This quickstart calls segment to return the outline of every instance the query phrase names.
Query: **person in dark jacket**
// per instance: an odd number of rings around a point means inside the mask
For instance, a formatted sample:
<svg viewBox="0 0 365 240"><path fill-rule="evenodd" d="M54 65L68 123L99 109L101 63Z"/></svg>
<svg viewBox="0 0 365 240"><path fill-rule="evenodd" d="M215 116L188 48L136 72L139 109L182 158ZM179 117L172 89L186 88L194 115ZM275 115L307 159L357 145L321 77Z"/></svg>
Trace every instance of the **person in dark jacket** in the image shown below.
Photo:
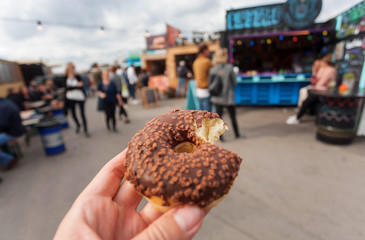
<svg viewBox="0 0 365 240"><path fill-rule="evenodd" d="M0 111L1 115L0 120L0 147L4 145L9 142L14 141L18 137L22 136L24 133L24 128L22 125L21 117L20 116L18 107L11 101L6 99L0 98ZM14 167L19 163L19 159L12 155L4 152L0 150L0 164L4 166L6 170L8 170Z"/></svg>
<svg viewBox="0 0 365 240"><path fill-rule="evenodd" d="M102 81L99 83L97 92L99 97L102 99L103 103L103 108L105 113L106 119L106 125L108 130L111 130L110 125L110 120L112 123L113 131L117 133L115 114L116 104L122 105L122 101L120 91L118 91L117 87L114 81L110 81L109 75L109 71L107 70L103 70L102 73Z"/></svg>
<svg viewBox="0 0 365 240"><path fill-rule="evenodd" d="M117 87L117 91L121 94L122 91L122 80L121 76L117 74L117 71L118 67L116 66L112 66L110 70L110 81L115 83L116 87ZM122 103L124 103L118 107L120 107L119 115L119 119L121 119L122 115L122 113L125 117L125 123L129 123L130 122L127 111L125 110L124 105L126 103L121 95Z"/></svg>
<svg viewBox="0 0 365 240"><path fill-rule="evenodd" d="M83 83L80 77L76 75L75 68L74 64L70 62L67 65L65 73L65 84L66 88L65 95L66 103L67 108L71 108L72 116L76 124L76 133L79 133L80 129L80 124L76 114L76 106L78 104L81 115L83 123L84 130L84 134L87 138L90 136L88 132L86 116L85 115L85 104L86 98L85 94L83 90Z"/></svg>
<svg viewBox="0 0 365 240"><path fill-rule="evenodd" d="M9 88L8 90L8 94L6 98L11 101L17 106L20 111L25 110L24 101L25 101L23 95L19 92L15 92L17 91L13 88Z"/></svg>
<svg viewBox="0 0 365 240"><path fill-rule="evenodd" d="M218 114L222 119L223 115L223 108L227 109L229 113L234 131L236 138L244 138L244 136L240 133L236 118L235 101L234 92L234 88L237 83L235 74L233 70L233 65L228 63L227 64L228 59L228 55L226 49L218 49L214 55L213 61L214 67L210 69L209 74L209 83L211 83L215 75L220 74L222 81L222 89L219 95L215 96L211 96L211 101L215 106ZM220 140L224 140L223 136L221 136Z"/></svg>
<svg viewBox="0 0 365 240"><path fill-rule="evenodd" d="M183 60L181 60L177 69L178 83L178 85L176 91L176 97L178 97L181 90L181 97L185 97L186 79L188 71L187 67L185 65L185 61Z"/></svg>

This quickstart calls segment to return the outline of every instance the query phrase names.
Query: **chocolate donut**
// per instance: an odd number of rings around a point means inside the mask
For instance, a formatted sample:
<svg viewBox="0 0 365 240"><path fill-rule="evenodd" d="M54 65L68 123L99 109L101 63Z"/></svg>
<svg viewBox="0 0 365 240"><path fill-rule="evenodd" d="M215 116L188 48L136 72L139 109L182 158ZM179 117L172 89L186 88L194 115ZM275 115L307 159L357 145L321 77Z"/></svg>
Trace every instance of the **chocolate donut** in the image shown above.
<svg viewBox="0 0 365 240"><path fill-rule="evenodd" d="M238 173L242 159L236 154L212 143L216 142L221 134L225 131L227 127L217 114L205 111L176 110L162 115L153 119L133 137L129 144L125 162L126 168L125 178L135 187L136 191L149 200L156 209L163 212L174 206L185 204L197 205L203 208L210 208L217 204L219 200L227 194L233 183Z"/></svg>

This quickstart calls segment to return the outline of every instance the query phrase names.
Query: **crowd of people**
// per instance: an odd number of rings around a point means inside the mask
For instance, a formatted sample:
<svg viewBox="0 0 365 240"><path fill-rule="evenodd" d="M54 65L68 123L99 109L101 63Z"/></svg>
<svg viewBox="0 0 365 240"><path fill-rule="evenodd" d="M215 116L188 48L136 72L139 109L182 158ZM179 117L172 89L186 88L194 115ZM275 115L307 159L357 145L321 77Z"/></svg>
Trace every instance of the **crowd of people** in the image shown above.
<svg viewBox="0 0 365 240"><path fill-rule="evenodd" d="M54 80L50 78L40 81L32 80L28 86L22 86L18 89L12 88L8 88L8 94L6 98L0 98L0 110L1 114L0 123L0 164L5 170L9 170L15 167L19 161L19 159L16 154L9 150L9 146L25 133L30 128L22 126L21 112L27 110L34 110L39 114L43 108L49 106L53 109L62 109L65 115L70 114L75 125L75 132L79 134L82 130L85 137L90 137L87 118L87 113L85 109L85 105L88 98L93 96L97 96L97 110L104 112L107 131L118 132L116 119L123 120L126 124L130 123L130 119L125 106L130 98L132 104L138 104L136 97L136 88L137 82L140 87L147 86L149 75L144 71L137 77L135 66L130 66L124 69L116 65L109 67L99 68L98 64L94 63L89 71L84 73L77 73L74 63L67 63L63 78L57 85L62 85L57 87ZM116 110L118 106L119 111Z"/></svg>

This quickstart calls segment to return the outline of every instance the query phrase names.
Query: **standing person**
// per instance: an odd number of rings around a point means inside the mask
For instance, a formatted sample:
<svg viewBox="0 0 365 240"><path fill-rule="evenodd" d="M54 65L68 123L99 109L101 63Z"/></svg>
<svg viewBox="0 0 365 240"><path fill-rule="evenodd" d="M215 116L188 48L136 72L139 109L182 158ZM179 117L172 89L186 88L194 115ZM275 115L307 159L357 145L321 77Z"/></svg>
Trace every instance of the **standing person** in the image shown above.
<svg viewBox="0 0 365 240"><path fill-rule="evenodd" d="M188 71L187 67L184 65L186 65L184 60L181 60L177 69L178 83L178 85L176 91L176 97L178 97L181 89L181 97L185 97L186 79Z"/></svg>
<svg viewBox="0 0 365 240"><path fill-rule="evenodd" d="M227 49L218 49L215 53L213 59L214 67L210 69L209 74L209 82L210 84L215 76L219 75L221 76L222 86L220 93L216 96L211 96L211 101L215 106L218 114L222 119L223 115L223 109L226 108L229 113L236 138L244 138L244 136L239 131L239 130L236 118L235 101L234 92L234 88L237 84L236 76L234 72L232 64L227 63L228 59ZM224 142L223 136L219 137Z"/></svg>
<svg viewBox="0 0 365 240"><path fill-rule="evenodd" d="M142 68L141 71L140 75L139 75L141 83L141 87L148 87L149 78L149 74L147 73L146 69Z"/></svg>
<svg viewBox="0 0 365 240"><path fill-rule="evenodd" d="M135 95L136 85L138 81L138 78L135 71L135 67L136 66L132 65L127 69L127 74L129 82L129 88L128 86L130 97L131 95L132 100L132 104L138 104L138 100L137 102Z"/></svg>
<svg viewBox="0 0 365 240"><path fill-rule="evenodd" d="M91 80L92 84L96 89L94 90L96 90L98 86L101 81L101 72L97 63L93 63L95 64L92 64L91 75ZM103 109L102 102L100 98L101 97L98 97L97 102L97 109L98 111L102 111Z"/></svg>
<svg viewBox="0 0 365 240"><path fill-rule="evenodd" d="M87 138L90 136L88 132L86 116L85 115L85 102L86 98L85 94L83 90L83 83L80 76L76 75L74 63L70 62L67 65L65 72L65 80L66 92L65 90L66 98L65 96L66 101L65 105L71 109L72 116L76 124L76 133L79 133L80 129L80 124L76 114L76 106L78 104L81 115L83 123L84 130L84 134Z"/></svg>
<svg viewBox="0 0 365 240"><path fill-rule="evenodd" d="M112 122L113 132L117 132L116 126L115 113L116 104L122 105L122 101L120 92L118 92L116 84L112 81L110 81L109 75L109 71L107 70L103 70L102 73L102 81L99 83L97 92L99 97L103 100L103 108L105 113L106 119L106 125L108 130L111 130L110 125L110 121Z"/></svg>
<svg viewBox="0 0 365 240"><path fill-rule="evenodd" d="M89 77L87 73L86 72L81 74L80 75L80 76L83 82L83 89L85 93L86 97L90 97L91 96L90 87L90 82L91 82Z"/></svg>
<svg viewBox="0 0 365 240"><path fill-rule="evenodd" d="M205 43L203 43L199 45L198 57L195 60L193 64L193 70L197 87L196 91L196 95L199 103L200 110L206 110L210 112L211 112L211 108L210 95L208 89L208 79L209 71L212 66L212 63L209 58L210 53L208 47Z"/></svg>
<svg viewBox="0 0 365 240"><path fill-rule="evenodd" d="M121 119L122 114L124 115L126 119L125 118L125 123L129 123L130 121L127 113L124 107L124 105L123 98L121 94L122 90L122 80L121 76L117 74L118 67L116 66L112 66L110 72L110 80L115 83L115 84L117 88L118 93L119 93L122 100L122 104L118 105L120 106L120 110L118 116L119 114L119 119Z"/></svg>
<svg viewBox="0 0 365 240"><path fill-rule="evenodd" d="M13 141L18 137L22 136L24 132L24 128L22 125L21 117L20 116L18 107L11 101L6 99L0 98L0 110L1 114L0 121L0 147L5 144L9 142ZM19 159L12 155L4 152L0 150L0 164L4 166L7 171L15 167L19 163Z"/></svg>
<svg viewBox="0 0 365 240"><path fill-rule="evenodd" d="M119 66L117 68L116 74L120 76L121 78L121 92L123 103L128 104L129 90L128 91L129 85L129 81L126 73L124 69Z"/></svg>
<svg viewBox="0 0 365 240"><path fill-rule="evenodd" d="M335 81L337 73L336 69L332 66L330 64L330 57L326 56L320 60L320 66L317 74L316 75L316 82L314 86L310 89L315 89L322 90L330 88ZM319 100L319 96L314 95L309 92L308 91L308 96L303 102L298 113L298 114L290 116L286 121L287 124L292 125L299 124L300 122L300 118L305 114L307 110L314 107Z"/></svg>

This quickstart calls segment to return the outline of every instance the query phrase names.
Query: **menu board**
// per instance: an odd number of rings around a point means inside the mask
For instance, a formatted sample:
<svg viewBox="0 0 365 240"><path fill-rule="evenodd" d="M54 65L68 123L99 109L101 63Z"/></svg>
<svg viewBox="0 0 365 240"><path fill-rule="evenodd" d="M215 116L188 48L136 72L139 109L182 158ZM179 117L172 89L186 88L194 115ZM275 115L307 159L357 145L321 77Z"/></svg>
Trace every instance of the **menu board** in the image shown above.
<svg viewBox="0 0 365 240"><path fill-rule="evenodd" d="M336 32L337 30L336 37L339 39L343 39L349 36L356 35L365 32L365 2L363 2L358 4L349 10L340 15L336 18Z"/></svg>
<svg viewBox="0 0 365 240"><path fill-rule="evenodd" d="M365 33L354 37L352 37L346 40L342 40L336 44L334 52L334 59L338 73L342 82L347 85L348 89L352 92L357 92L365 57Z"/></svg>

